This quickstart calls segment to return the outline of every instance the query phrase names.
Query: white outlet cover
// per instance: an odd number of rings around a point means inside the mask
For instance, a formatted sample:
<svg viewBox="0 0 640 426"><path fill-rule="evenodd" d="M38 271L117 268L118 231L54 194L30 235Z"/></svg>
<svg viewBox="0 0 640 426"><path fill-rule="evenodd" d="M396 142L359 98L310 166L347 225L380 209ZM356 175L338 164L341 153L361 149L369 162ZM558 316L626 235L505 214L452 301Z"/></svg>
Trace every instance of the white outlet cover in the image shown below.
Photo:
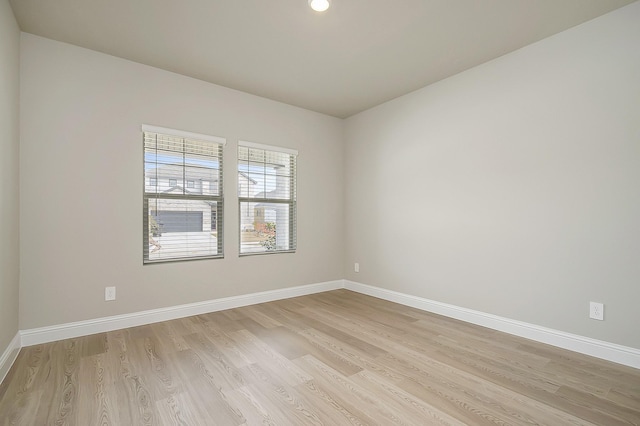
<svg viewBox="0 0 640 426"><path fill-rule="evenodd" d="M116 298L116 288L114 287L105 287L105 301L109 301L117 299Z"/></svg>
<svg viewBox="0 0 640 426"><path fill-rule="evenodd" d="M602 303L594 302L590 302L590 307L589 316L591 319L600 320L600 321L604 320L604 306Z"/></svg>

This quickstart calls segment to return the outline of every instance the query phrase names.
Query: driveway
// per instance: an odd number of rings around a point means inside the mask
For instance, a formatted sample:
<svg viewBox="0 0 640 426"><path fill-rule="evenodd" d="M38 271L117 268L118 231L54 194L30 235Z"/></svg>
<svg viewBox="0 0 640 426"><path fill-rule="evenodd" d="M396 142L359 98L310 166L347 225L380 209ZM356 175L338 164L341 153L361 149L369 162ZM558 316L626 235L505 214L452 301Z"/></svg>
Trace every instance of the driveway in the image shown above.
<svg viewBox="0 0 640 426"><path fill-rule="evenodd" d="M175 232L163 233L162 236L154 238L160 248L152 252L154 246L150 244L149 251L149 260L156 260L172 258L203 256L211 256L217 254L217 238L212 235L210 231L204 232Z"/></svg>

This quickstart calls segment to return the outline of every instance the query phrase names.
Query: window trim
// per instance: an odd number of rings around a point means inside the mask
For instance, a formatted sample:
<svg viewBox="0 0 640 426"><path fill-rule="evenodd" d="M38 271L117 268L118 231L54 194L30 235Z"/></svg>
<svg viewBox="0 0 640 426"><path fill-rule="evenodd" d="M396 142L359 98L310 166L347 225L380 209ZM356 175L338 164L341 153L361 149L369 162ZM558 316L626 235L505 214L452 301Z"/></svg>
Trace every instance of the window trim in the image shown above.
<svg viewBox="0 0 640 426"><path fill-rule="evenodd" d="M238 232L238 252L240 257L262 255L267 255L289 253L295 253L297 249L297 164L298 150L277 146L239 140L237 154L240 147L252 148L257 149L288 154L293 159L294 165L290 178L290 183L292 190L290 199L277 199L263 198L259 199L248 197L241 197L238 193L238 215L239 221L237 230ZM294 248L285 250L268 250L257 252L242 252L242 223L241 219L243 203L253 203L258 202L289 205L289 233L294 237L290 240L293 242ZM240 159L236 157L236 169L240 163ZM237 180L239 170L236 170L236 178ZM236 181L236 189L238 185L238 181Z"/></svg>
<svg viewBox="0 0 640 426"><path fill-rule="evenodd" d="M227 142L225 138L214 136L180 130L150 125L142 124L142 132L159 133L172 136L179 137L186 139L194 139L203 141L214 142L219 144L225 147Z"/></svg>
<svg viewBox="0 0 640 426"><path fill-rule="evenodd" d="M224 159L224 149L227 142L225 138L167 128L143 124L141 125L143 168L143 186L142 190L143 208L143 224L142 228L143 234L143 265L210 259L224 259ZM145 159L145 133L153 133L185 139L215 143L219 146L220 152L218 159L219 163L219 177L220 183L218 196L207 196L186 194L160 194L156 192L147 192L146 188ZM153 199L178 199L187 200L192 199L211 200L216 202L215 214L216 218L217 246L218 253L214 255L181 257L162 259L149 259L149 202ZM222 218L222 223L217 222Z"/></svg>
<svg viewBox="0 0 640 426"><path fill-rule="evenodd" d="M240 140L238 143L239 148L241 146L251 148L280 152L292 155L298 157L298 150L282 147L264 144Z"/></svg>

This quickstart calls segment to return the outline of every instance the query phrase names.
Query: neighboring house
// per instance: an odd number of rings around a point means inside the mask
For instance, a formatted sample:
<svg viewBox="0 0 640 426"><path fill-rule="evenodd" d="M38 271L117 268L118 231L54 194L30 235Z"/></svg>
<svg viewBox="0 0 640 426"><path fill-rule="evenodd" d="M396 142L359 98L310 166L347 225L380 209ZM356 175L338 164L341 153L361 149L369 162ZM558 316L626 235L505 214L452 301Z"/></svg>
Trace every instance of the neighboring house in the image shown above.
<svg viewBox="0 0 640 426"><path fill-rule="evenodd" d="M155 219L159 226L160 233L181 232L198 232L215 231L217 227L217 211L214 203L208 201L176 199L172 198L162 198L162 194L174 194L215 195L218 187L218 178L211 174L211 170L204 167L175 165L168 164L160 167L147 169L145 173L145 192L159 193L158 200L150 201L149 212Z"/></svg>
<svg viewBox="0 0 640 426"><path fill-rule="evenodd" d="M157 222L160 234L176 232L200 232L215 231L217 221L215 203L207 201L170 198L163 198L162 194L174 194L215 195L218 187L217 177L209 169L195 166L187 166L167 164L156 168L150 168L145 171L145 192L150 193L158 193L158 199L150 200L149 213ZM249 231L260 230L265 222L279 223L278 216L282 218L288 217L287 212L277 212L283 208L267 203L260 203L261 199L275 197L283 191L283 187L288 180L278 177L275 189L267 192L256 192L264 187L244 172L238 171L238 194L242 197L255 197L255 202L240 204L241 223L241 231ZM288 235L288 231L282 230L281 235Z"/></svg>

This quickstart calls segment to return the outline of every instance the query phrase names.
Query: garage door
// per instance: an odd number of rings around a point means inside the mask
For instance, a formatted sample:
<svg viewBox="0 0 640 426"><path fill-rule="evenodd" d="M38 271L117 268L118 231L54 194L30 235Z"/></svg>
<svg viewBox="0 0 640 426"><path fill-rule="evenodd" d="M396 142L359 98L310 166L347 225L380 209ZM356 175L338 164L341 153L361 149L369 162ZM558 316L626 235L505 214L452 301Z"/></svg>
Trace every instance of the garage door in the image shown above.
<svg viewBox="0 0 640 426"><path fill-rule="evenodd" d="M161 233L180 232L203 232L203 212L164 211L157 211L156 220L159 226Z"/></svg>

